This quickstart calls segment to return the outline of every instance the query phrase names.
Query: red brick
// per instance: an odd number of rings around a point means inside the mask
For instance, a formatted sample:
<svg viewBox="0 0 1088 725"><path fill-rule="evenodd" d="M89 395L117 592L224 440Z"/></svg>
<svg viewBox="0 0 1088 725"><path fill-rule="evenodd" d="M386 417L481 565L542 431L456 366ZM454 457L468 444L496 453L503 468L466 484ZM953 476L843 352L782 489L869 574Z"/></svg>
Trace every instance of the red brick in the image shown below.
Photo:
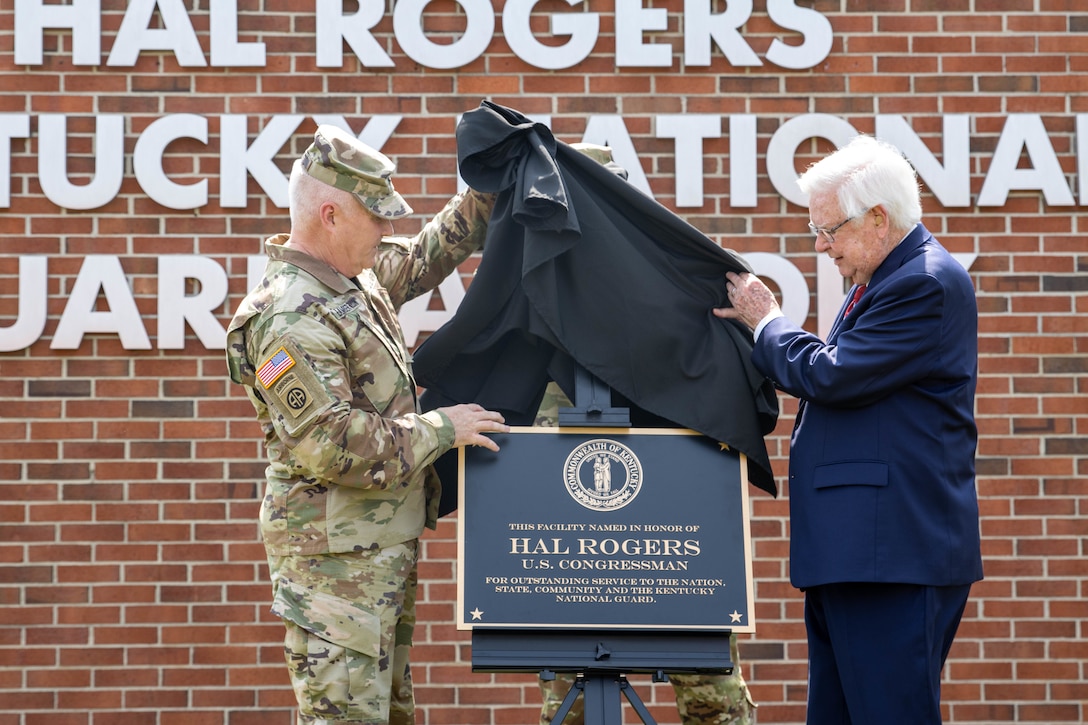
<svg viewBox="0 0 1088 725"><path fill-rule="evenodd" d="M830 112L869 132L876 113L904 115L941 160L941 114L971 113L972 193L977 195L1010 112L1040 113L1071 189L1078 194L1074 113L1088 113L1086 22L1068 2L1015 0L854 3L842 12L817 7L834 22L833 52L817 69L734 68L716 50L710 68L615 68L612 8L599 6L603 34L591 58L573 69L540 72L514 56L498 31L485 56L454 72L420 68L401 54L387 12L373 32L396 59L396 69L363 69L348 50L343 69L318 69L312 49L313 12L282 1L240 3L240 38L268 43L266 67L182 69L170 52L143 53L134 67L72 67L69 31L44 32L46 57L39 67L13 67L10 47L0 48L1 110L18 113L69 112L69 171L75 184L90 178L94 113L121 113L128 119L122 196L93 211L63 212L41 195L35 138L11 140L12 205L0 218L0 330L16 312L14 255L49 254L47 333L28 350L0 353L0 479L14 495L3 509L6 604L24 628L0 629L5 648L25 637L87 635L83 622L111 622L124 611L126 627L96 629L93 646L21 647L33 668L26 681L0 676L0 710L28 709L19 725L126 725L154 718L162 725L291 725L293 701L281 653L282 627L267 611L270 587L255 521L264 484L260 433L247 400L225 378L222 350L205 350L188 331L183 351L128 351L110 334L88 334L77 351L50 351L49 342L86 254L119 254L154 342L158 254L205 254L230 271L230 297L214 314L224 325L244 293L244 255L259 254L261 237L288 228L286 210L273 208L253 178L244 210L218 207L220 114L247 113L250 142L272 113L342 113L357 131L377 112L405 115L386 148L399 161L398 185L418 209L397 231L415 230L454 190L454 117L488 96L529 113L551 113L558 137L578 141L590 114L622 113L660 202L675 205L671 143L653 137L654 116L665 113L757 114L760 198L750 210L729 207L728 136L706 142L704 205L682 214L725 247L785 254L813 285L815 263L801 208L782 201L765 175L769 138L790 116ZM946 722L1083 722L1088 718L1082 681L1045 678L1048 666L1088 660L1075 626L1085 618L1084 448L1088 298L1077 282L1088 266L1079 209L1049 205L1031 190L1013 192L1003 208L945 208L927 191L925 220L951 250L980 253L973 268L981 314L978 467L987 579L976 585L944 679ZM524 723L537 717L536 677L471 674L468 634L453 627L456 566L455 518L425 537L415 663L422 720L431 723ZM783 660L754 661L749 669L762 722L803 722L806 678L802 596L788 584L786 455L796 400L781 395L782 417L767 442L783 495L752 500L758 630L750 642L780 644ZM209 144L183 139L171 144L164 168L180 184L207 177L211 203L198 211L171 211L143 195L131 172L135 139L163 114L198 113L208 117ZM763 58L772 39L789 38L758 2L740 34ZM465 21L456 2L428 5L428 29L457 33ZM668 684L643 690L662 725L678 722ZM275 159L284 171L314 128L310 117ZM679 10L669 6L669 29L651 40L681 48ZM103 11L106 49L121 23L121 8ZM827 147L821 141L800 149L798 169ZM189 13L206 49L208 13ZM46 682L58 689L47 697L23 686ZM476 256L460 270L467 283L480 261ZM1025 657L1005 643L1030 639ZM132 663L154 667L141 679ZM0 23L11 34L10 7Z"/></svg>

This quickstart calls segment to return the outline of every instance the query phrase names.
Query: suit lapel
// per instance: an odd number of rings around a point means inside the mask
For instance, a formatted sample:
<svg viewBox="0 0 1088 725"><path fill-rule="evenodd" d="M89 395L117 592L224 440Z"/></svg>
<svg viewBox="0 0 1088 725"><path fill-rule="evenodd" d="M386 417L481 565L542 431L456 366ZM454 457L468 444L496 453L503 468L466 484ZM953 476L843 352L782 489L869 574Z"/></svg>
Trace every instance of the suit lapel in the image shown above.
<svg viewBox="0 0 1088 725"><path fill-rule="evenodd" d="M842 326L845 319L845 311L857 288L857 285L853 285L849 290L842 304L826 341L829 343L836 338Z"/></svg>

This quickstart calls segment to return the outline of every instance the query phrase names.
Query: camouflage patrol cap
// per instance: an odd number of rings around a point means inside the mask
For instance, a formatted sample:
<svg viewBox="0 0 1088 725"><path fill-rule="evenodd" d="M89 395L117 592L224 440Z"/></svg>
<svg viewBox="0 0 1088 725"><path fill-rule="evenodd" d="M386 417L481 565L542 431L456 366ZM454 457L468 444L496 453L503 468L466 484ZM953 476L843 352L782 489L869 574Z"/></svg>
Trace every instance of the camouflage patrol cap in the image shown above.
<svg viewBox="0 0 1088 725"><path fill-rule="evenodd" d="M628 177L628 172L613 159L612 149L609 147L585 142L571 143L571 148L592 159L617 175L626 180Z"/></svg>
<svg viewBox="0 0 1088 725"><path fill-rule="evenodd" d="M586 156L603 165L613 162L611 147L584 142L571 143L571 147Z"/></svg>
<svg viewBox="0 0 1088 725"><path fill-rule="evenodd" d="M394 163L387 157L336 126L324 124L318 127L312 144L304 153L301 159L302 169L311 177L342 190L350 192L372 213L383 218L397 218L411 213L412 209L394 188L391 177L396 168Z"/></svg>

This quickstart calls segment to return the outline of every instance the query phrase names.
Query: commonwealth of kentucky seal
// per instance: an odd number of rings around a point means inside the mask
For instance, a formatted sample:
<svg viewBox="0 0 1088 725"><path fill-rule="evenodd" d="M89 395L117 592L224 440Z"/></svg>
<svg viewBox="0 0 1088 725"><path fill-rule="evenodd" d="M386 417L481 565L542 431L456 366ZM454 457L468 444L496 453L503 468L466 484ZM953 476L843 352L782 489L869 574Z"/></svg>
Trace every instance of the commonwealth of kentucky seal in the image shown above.
<svg viewBox="0 0 1088 725"><path fill-rule="evenodd" d="M624 507L636 497L642 485L642 468L639 460L632 450L617 441L605 439L594 439L584 443L571 452L564 465L563 479L567 491L581 506L594 510L614 510Z"/></svg>

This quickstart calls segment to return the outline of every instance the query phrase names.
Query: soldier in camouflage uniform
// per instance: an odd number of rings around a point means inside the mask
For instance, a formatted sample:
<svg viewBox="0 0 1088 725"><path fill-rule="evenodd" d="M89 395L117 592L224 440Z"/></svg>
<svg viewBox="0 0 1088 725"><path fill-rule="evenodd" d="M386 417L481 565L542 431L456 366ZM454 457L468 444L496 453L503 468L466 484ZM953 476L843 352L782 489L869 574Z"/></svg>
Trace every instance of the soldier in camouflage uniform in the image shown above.
<svg viewBox="0 0 1088 725"><path fill-rule="evenodd" d="M399 305L437 285L482 243L494 198L469 190L457 196L414 238L389 238L390 220L412 211L392 186L393 162L336 127L322 125L302 158L294 164L290 179L291 231L265 241L269 261L262 281L243 301L228 328L227 355L232 381L244 385L262 427L269 464L260 521L273 587L272 611L285 622L285 655L299 706L299 724L413 725L415 718L408 655L415 619L416 563L422 527L436 524L440 490L432 462L454 446L475 445L498 449L484 433L508 430L500 415L475 405L459 405L420 414L410 359L396 315Z"/></svg>

